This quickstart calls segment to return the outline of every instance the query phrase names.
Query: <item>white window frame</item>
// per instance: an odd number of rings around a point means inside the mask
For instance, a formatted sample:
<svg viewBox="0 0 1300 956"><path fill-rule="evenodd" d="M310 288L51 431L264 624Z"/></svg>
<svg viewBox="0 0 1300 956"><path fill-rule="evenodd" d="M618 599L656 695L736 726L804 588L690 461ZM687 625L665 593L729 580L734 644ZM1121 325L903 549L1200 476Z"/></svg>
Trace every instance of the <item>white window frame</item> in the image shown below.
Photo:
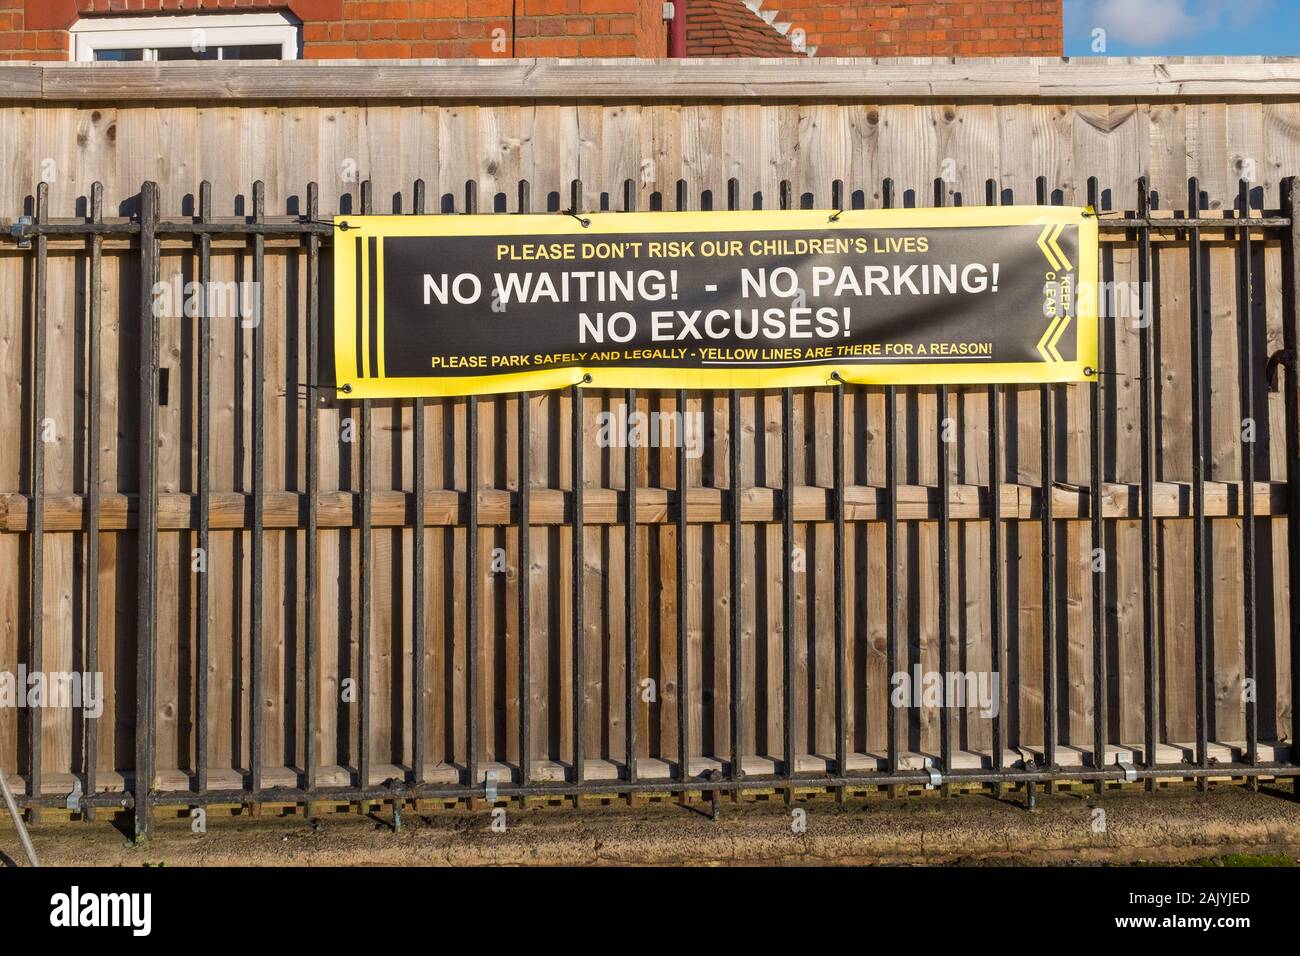
<svg viewBox="0 0 1300 956"><path fill-rule="evenodd" d="M178 16L82 18L70 28L70 60L93 63L97 50L142 49L146 61L156 61L158 48L193 48L197 31L202 31L203 48L243 45L280 45L282 60L295 60L300 58L299 27L295 21L280 13L250 13L225 15L182 15Z"/></svg>

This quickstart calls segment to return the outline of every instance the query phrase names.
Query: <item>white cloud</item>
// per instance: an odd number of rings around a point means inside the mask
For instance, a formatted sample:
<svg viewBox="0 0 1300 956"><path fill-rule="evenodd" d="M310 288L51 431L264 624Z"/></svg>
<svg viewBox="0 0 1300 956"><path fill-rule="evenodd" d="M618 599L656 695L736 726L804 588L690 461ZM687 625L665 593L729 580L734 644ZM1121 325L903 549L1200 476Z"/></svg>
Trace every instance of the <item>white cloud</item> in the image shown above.
<svg viewBox="0 0 1300 956"><path fill-rule="evenodd" d="M1070 32L1089 34L1097 27L1104 29L1110 41L1142 47L1151 47L1198 33L1226 27L1236 30L1249 24L1273 6L1273 0L1074 0L1066 6Z"/></svg>

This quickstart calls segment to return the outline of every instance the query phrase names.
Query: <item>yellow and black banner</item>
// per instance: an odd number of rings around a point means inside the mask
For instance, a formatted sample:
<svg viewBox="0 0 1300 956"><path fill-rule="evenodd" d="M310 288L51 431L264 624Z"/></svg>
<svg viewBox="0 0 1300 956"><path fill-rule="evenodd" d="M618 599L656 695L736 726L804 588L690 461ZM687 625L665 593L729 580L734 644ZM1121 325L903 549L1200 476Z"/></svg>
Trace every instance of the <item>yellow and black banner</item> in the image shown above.
<svg viewBox="0 0 1300 956"><path fill-rule="evenodd" d="M477 394L565 387L724 389L817 386L834 382L888 384L1061 382L1093 379L1097 365L1097 223L1090 211L1076 207L1010 206L868 211L601 213L587 215L343 216L335 218L334 295L336 385L353 398L391 398Z"/></svg>

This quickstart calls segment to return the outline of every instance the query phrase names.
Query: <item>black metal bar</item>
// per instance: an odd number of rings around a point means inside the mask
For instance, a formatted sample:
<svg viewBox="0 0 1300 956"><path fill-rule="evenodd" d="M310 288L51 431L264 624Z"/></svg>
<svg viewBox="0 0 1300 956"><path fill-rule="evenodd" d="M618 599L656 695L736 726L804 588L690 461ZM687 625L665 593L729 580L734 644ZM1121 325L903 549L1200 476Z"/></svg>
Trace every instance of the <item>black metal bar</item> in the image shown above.
<svg viewBox="0 0 1300 956"><path fill-rule="evenodd" d="M1103 448L1103 410L1102 376L1098 375L1096 381L1089 385L1091 476L1089 509L1093 555L1092 562L1093 697L1094 719L1093 763L1099 768L1105 765L1108 718L1107 669L1105 630L1105 579L1106 557L1102 514ZM1096 177L1089 177L1087 184L1087 202L1095 211L1099 203L1099 185ZM1097 351L1099 366L1104 349L1104 322L1099 320Z"/></svg>
<svg viewBox="0 0 1300 956"><path fill-rule="evenodd" d="M702 793L770 790L788 785L783 775L748 776L737 782L719 774L714 779L700 778L685 782L668 779L622 782L612 787L610 781L589 781L578 789L567 783L537 783L526 787L508 784L497 787L498 799L526 797L559 797L587 793L594 794L697 791ZM468 792L460 785L432 784L395 789L389 786L320 788L313 792L291 787L269 788L258 795L263 803L360 802L425 799L463 800ZM1099 770L1090 768L1057 768L1055 772L1027 771L954 770L951 782L958 785L1109 781L1125 782L1125 772L1118 766ZM1134 770L1134 780L1148 780L1172 778L1195 780L1207 777L1274 778L1298 780L1300 767L1288 764L1268 763L1255 767L1240 763L1221 763L1207 769L1188 767ZM925 771L906 771L898 773L863 772L848 775L822 774L800 778L800 784L809 788L882 787L926 785L930 778ZM247 791L227 790L198 794L187 791L163 791L154 795L154 803L168 806L230 804L247 798ZM105 793L86 800L93 806L129 810L135 806L131 793ZM65 806L65 795L51 795L24 803L47 807Z"/></svg>
<svg viewBox="0 0 1300 956"><path fill-rule="evenodd" d="M629 438L626 445L625 476L626 505L624 537L625 555L625 636L626 712L625 717L627 780L633 783L637 780L638 671L639 661L637 642L636 592L637 542L637 447ZM624 181L624 211L631 212L637 209L637 191L635 182L630 179ZM629 417L636 411L637 397L636 389L628 389L625 399Z"/></svg>
<svg viewBox="0 0 1300 956"><path fill-rule="evenodd" d="M1006 650L1003 639L1004 601L1002 580L1003 538L1001 495L1003 476L1002 435L1002 386L990 383L987 387L988 415L988 484L990 587L990 638L993 650L998 694L992 729L992 768L996 771L1003 770L1006 741L1004 696L1006 671ZM1001 199L996 180L986 180L986 205L1000 205Z"/></svg>
<svg viewBox="0 0 1300 956"><path fill-rule="evenodd" d="M891 682L898 669L898 629L899 607L898 556L898 513L899 509L897 467L897 387L888 384L884 389L885 411L884 433L885 437L885 485L887 504L886 533L886 611L887 671ZM898 732L898 709L891 704L887 709L887 760L889 773L896 774L900 772ZM892 209L894 202L892 178L885 178L882 183L882 209Z"/></svg>
<svg viewBox="0 0 1300 956"><path fill-rule="evenodd" d="M322 237L332 237L336 229L332 223L275 217L260 226L245 219L219 220L203 223L188 219L160 221L156 234L161 238L193 237L203 234L219 237L247 237L259 233L270 238L299 238L312 232ZM14 233L0 231L0 243L24 240L43 235L53 238L75 238L98 234L108 238L123 238L139 235L139 223L126 221L95 224L74 220L19 226ZM1141 217L1105 217L1098 217L1098 229L1104 233L1124 232L1148 226L1158 231L1180 230L1195 226L1214 231L1228 231L1236 228L1232 219L1220 217L1173 217L1148 220ZM1280 234L1291 227L1290 217L1264 216L1252 221L1252 229ZM0 227L10 227L11 221L0 219Z"/></svg>
<svg viewBox="0 0 1300 956"><path fill-rule="evenodd" d="M675 397L678 425L677 445L674 456L676 476L677 507L676 514L675 559L677 656L678 766L679 779L684 781L690 777L690 703L689 591L687 577L689 568L687 551L689 482L687 468L685 437L687 414L687 392L679 389ZM683 212L689 208L687 185L684 180L678 180L676 187L676 209Z"/></svg>
<svg viewBox="0 0 1300 956"><path fill-rule="evenodd" d="M577 383L571 390L570 436L571 440L572 526L571 563L572 651L572 678L573 766L575 783L581 785L585 777L584 736L585 732L585 689L584 604L585 589L584 412L581 385ZM576 179L571 181L571 209L577 215L582 209L582 183Z"/></svg>
<svg viewBox="0 0 1300 956"><path fill-rule="evenodd" d="M833 546L834 556L834 570L833 621L835 648L835 717L836 735L835 750L836 772L842 775L847 772L848 753L847 732L847 651L845 609L846 576L845 557L845 524L846 520L844 441L844 391L846 387L842 383L833 390L833 434L832 453L834 512Z"/></svg>
<svg viewBox="0 0 1300 956"><path fill-rule="evenodd" d="M1283 301L1283 365L1285 380L1283 401L1286 432L1285 440L1287 496L1288 586L1290 665L1291 671L1291 739L1295 740L1297 727L1300 723L1294 703L1300 683L1300 305L1300 180L1289 176L1281 184L1282 208L1293 224L1283 235L1282 251ZM1300 765L1300 750L1293 742L1289 755L1292 765Z"/></svg>
<svg viewBox="0 0 1300 956"><path fill-rule="evenodd" d="M1248 426L1243 423L1242 462L1242 513L1244 664L1245 677L1251 684L1251 693L1247 696L1245 717L1247 744L1246 761L1253 765L1258 764L1257 659L1257 634L1255 610L1256 568L1255 560L1257 520L1255 516L1255 447L1257 423L1255 412L1255 336L1251 230L1248 222L1239 232L1241 263L1241 286L1244 303L1240 327L1243 416L1249 422ZM1239 182L1240 217L1249 221L1251 209L1250 183L1244 179ZM1247 426L1249 430L1249 440L1245 440Z"/></svg>
<svg viewBox="0 0 1300 956"><path fill-rule="evenodd" d="M531 710L531 622L530 599L531 573L530 543L531 531L531 394L523 391L518 397L519 407L518 483L519 507L517 575L519 634L519 781L526 786L532 777ZM526 179L519 182L518 202L520 215L531 213L531 185Z"/></svg>
<svg viewBox="0 0 1300 956"><path fill-rule="evenodd" d="M253 792L261 790L261 747L263 716L261 705L261 619L263 615L263 530L265 526L265 504L263 497L266 463L265 416L266 394L266 331L264 322L266 269L265 264L266 236L255 232L252 239L252 272L257 314L253 316L252 343L252 511L251 552L247 570L252 582L248 663L251 671L250 707L253 716L249 723L251 739L250 767ZM264 222L266 215L266 187L260 179L252 185L252 222Z"/></svg>
<svg viewBox="0 0 1300 956"><path fill-rule="evenodd" d="M86 454L87 462L87 510L86 571L87 586L85 634L85 670L91 674L98 673L99 561L99 531L102 497L100 444L101 440L102 348L101 318L102 300L102 237L96 234L90 238L87 326L86 332L88 369ZM96 721L84 720L84 757L85 792L88 797L97 793L98 734ZM91 224L102 223L103 185L97 181L91 186ZM85 820L93 819L94 809L87 807L83 812Z"/></svg>
<svg viewBox="0 0 1300 956"><path fill-rule="evenodd" d="M530 647L531 639L530 596L531 474L531 395L523 391L518 397L519 407L519 439L518 461L519 477L518 578L520 725L519 736L519 770L520 782L526 784L531 778L531 679Z"/></svg>
<svg viewBox="0 0 1300 956"><path fill-rule="evenodd" d="M357 424L359 444L359 472L361 509L358 551L358 587L360 594L358 617L358 671L356 677L358 709L357 772L359 787L370 787L370 680L372 581L372 496L371 400L365 399L360 402L360 420ZM367 179L361 185L361 215L369 215L372 211L372 182Z"/></svg>
<svg viewBox="0 0 1300 956"><path fill-rule="evenodd" d="M584 608L585 559L584 462L584 430L583 397L581 386L573 385L571 392L571 454L573 499L572 518L572 567L571 574L573 654L572 660L574 780L580 784L584 779L585 685Z"/></svg>
<svg viewBox="0 0 1300 956"><path fill-rule="evenodd" d="M413 729L412 773L416 783L423 783L427 762L426 665L426 616L425 583L426 532L425 527L426 503L426 438L425 403L423 398L415 398L412 403L412 471L414 498L414 510L412 528L412 642ZM412 213L418 216L426 213L426 185L423 179L417 179L413 186Z"/></svg>
<svg viewBox="0 0 1300 956"><path fill-rule="evenodd" d="M938 590L937 627L938 632L939 668L943 680L947 682L951 674L950 567L951 539L950 463L948 431L951 424L949 420L949 387L941 382L936 389L936 463L938 506L938 572L937 576ZM943 694L940 705L940 771L946 776L952 768L952 714L948 694ZM934 180L934 206L941 208L945 205L945 184L942 178Z"/></svg>
<svg viewBox="0 0 1300 956"><path fill-rule="evenodd" d="M499 799L536 796L549 797L569 796L578 793L627 793L699 791L706 793L769 790L787 785L785 777L774 775L753 776L735 782L719 774L715 779L696 779L684 783L668 779L620 783L613 788L609 781L589 781L579 789L567 783L498 786ZM388 786L319 788L316 792L287 787L269 788L258 795L266 803L359 802L424 799L462 799L468 794L463 786L437 784L393 789ZM960 785L993 784L1026 784L1050 782L1126 781L1123 769L1116 767L1099 770L1090 768L1025 771L953 770L952 783ZM1254 767L1240 763L1222 763L1206 769L1188 766L1155 770L1139 769L1133 773L1136 780L1175 778L1196 780L1207 777L1275 778L1300 779L1300 766L1270 763ZM800 778L800 783L810 788L836 789L848 786L877 787L924 785L930 781L927 772L907 771L896 774L873 772L845 775L824 774ZM187 791L163 791L154 795L154 802L166 806L230 804L247 798L247 791L227 790L198 794ZM129 810L135 806L131 793L105 793L85 800L93 806ZM43 807L65 806L67 796L52 795L24 802Z"/></svg>
<svg viewBox="0 0 1300 956"><path fill-rule="evenodd" d="M212 322L208 311L211 276L211 235L203 234L198 237L200 302L197 309L198 353L198 388L199 412L197 428L198 452L198 546L203 557L204 569L197 580L196 689L196 786L199 791L208 789L209 613L211 466L211 352ZM211 183L205 180L199 186L199 219L206 220L211 214ZM313 786L315 781L308 777L307 786ZM309 598L306 602L309 608L314 602ZM309 583L307 595L313 594Z"/></svg>
<svg viewBox="0 0 1300 956"><path fill-rule="evenodd" d="M315 734L317 710L317 664L319 644L319 611L316 600L317 583L319 579L319 507L317 498L319 485L319 439L317 426L315 386L319 380L320 264L320 238L314 234L307 237L307 260L308 278L306 322L307 380L309 384L305 398L306 469L307 493L305 612L304 752L303 774L309 789L315 786L318 757ZM319 217L319 188L313 181L307 185L307 217L313 221Z"/></svg>
<svg viewBox="0 0 1300 956"><path fill-rule="evenodd" d="M412 471L414 494L414 512L412 526L412 578L413 724L412 772L416 783L423 783L427 758L425 661L426 657L425 560L426 545L425 536L426 492L425 403L422 398L414 398L412 405ZM418 178L413 185L413 215L423 215L426 210L426 189L424 180Z"/></svg>
<svg viewBox="0 0 1300 956"><path fill-rule="evenodd" d="M676 600L678 655L678 752L679 774L683 781L690 776L690 680L688 631L689 623L689 605L687 541L688 529L688 502L689 492L684 440L684 435L679 435L675 457L677 498L678 504L676 519ZM678 390L676 394L676 405L680 421L679 428L685 428L687 409L686 391Z"/></svg>
<svg viewBox="0 0 1300 956"><path fill-rule="evenodd" d="M730 673L730 776L733 781L743 776L741 686L743 677L742 656L743 589L742 570L742 530L741 514L743 495L741 442L741 392L733 388L728 395L729 430L728 436L730 498L729 557L730 578L729 582L730 620L729 651ZM733 177L727 183L727 210L739 210L739 181Z"/></svg>
<svg viewBox="0 0 1300 956"><path fill-rule="evenodd" d="M637 643L636 596L637 533L637 460L635 443L629 439L626 444L625 477L626 505L624 535L625 557L625 606L624 610L626 673L626 747L627 781L635 782L637 778L637 715L638 686L637 671L639 664ZM628 389L625 399L629 417L636 411L637 395L635 389Z"/></svg>
<svg viewBox="0 0 1300 956"><path fill-rule="evenodd" d="M265 485L266 451L265 428L266 329L263 320L265 301L264 287L266 278L265 263L266 236L255 232L252 239L252 276L256 294L252 333L252 523L248 571L252 584L251 608L248 617L248 668L251 672L249 700L252 717L250 721L250 774L253 792L261 790L261 710L261 619L263 613L263 530L265 523L265 503L262 498ZM266 187L260 179L252 185L252 220L259 223L266 218Z"/></svg>
<svg viewBox="0 0 1300 956"><path fill-rule="evenodd" d="M797 771L797 755L795 751L794 716L794 678L795 674L794 607L795 599L793 577L794 543L793 499L794 479L793 388L782 388L782 551L784 563L782 579L783 695L783 758L785 774L788 781L792 781ZM779 187L779 205L782 210L793 209L791 182L782 180Z"/></svg>
<svg viewBox="0 0 1300 956"><path fill-rule="evenodd" d="M478 741L478 700L479 596L478 567L479 522L478 481L478 396L468 396L466 400L466 479L467 501L466 546L466 613L467 747L466 762L468 786L477 786L479 778Z"/></svg>
<svg viewBox="0 0 1300 956"><path fill-rule="evenodd" d="M1202 255L1199 228L1189 229L1189 308L1191 324L1192 460L1194 610L1196 706L1196 758L1198 767L1208 767L1208 679L1208 624L1206 603L1208 587L1206 552L1207 533L1204 502L1206 428L1205 417L1206 392L1205 309L1201 263ZM1200 212L1200 192L1197 178L1191 178L1188 184L1188 212Z"/></svg>
<svg viewBox="0 0 1300 956"><path fill-rule="evenodd" d="M836 772L841 775L847 773L848 744L847 739L847 665L845 607L845 519L844 432L843 406L845 385L839 381L837 373L833 399L832 467L833 471L834 523L833 538L834 566L833 624L835 645L835 725L836 729L835 758ZM845 208L843 180L836 179L832 183L832 209L839 210ZM844 798L844 790L840 790L838 796L841 803Z"/></svg>
<svg viewBox="0 0 1300 956"><path fill-rule="evenodd" d="M793 638L794 604L793 568L794 556L793 496L794 482L793 446L794 440L792 427L793 411L793 390L785 387L782 391L782 552L785 564L782 576L783 595L782 610L783 644L783 758L786 777L792 779L796 771L797 758L794 747L794 642Z"/></svg>
<svg viewBox="0 0 1300 956"><path fill-rule="evenodd" d="M299 238L308 232L324 236L334 234L334 226L326 222L308 222L299 217L281 217L263 222L251 222L245 219L200 222L194 219L180 219L160 220L154 234L160 239L191 238L207 235L245 238L258 234L284 238ZM53 239L81 238L96 234L116 238L126 238L140 234L140 222L119 221L94 223L83 219L70 222L47 222L43 225L29 224L18 226L16 232L0 234L0 242L16 238L34 238L38 235L46 235Z"/></svg>
<svg viewBox="0 0 1300 956"><path fill-rule="evenodd" d="M1156 654L1157 650L1156 616L1154 490L1155 474L1155 419L1154 297L1151 290L1151 258L1149 217L1151 209L1149 187L1145 176L1138 179L1138 214L1141 224L1138 229L1138 262L1141 303L1140 348L1140 416L1139 432L1141 449L1141 533L1142 545L1143 607L1145 766L1153 770L1157 764L1158 699Z"/></svg>
<svg viewBox="0 0 1300 956"><path fill-rule="evenodd" d="M479 690L478 686L479 620L478 550L480 537L479 518L479 487L478 468L479 446L478 423L478 396L471 395L466 398L466 454L467 520L466 539L467 561L466 616L467 646L467 783L471 788L479 784L478 731ZM466 181L465 212L470 215L478 213L478 193L476 180Z"/></svg>
<svg viewBox="0 0 1300 956"><path fill-rule="evenodd" d="M1055 531L1053 509L1053 494L1056 457L1052 386L1043 383L1039 390L1040 395L1041 543L1040 561L1042 594L1044 735L1043 751L1044 765L1050 769L1056 765L1055 755L1057 741L1056 684L1057 679L1056 636ZM1038 202L1043 205L1046 200L1046 179L1040 176L1037 181Z"/></svg>
<svg viewBox="0 0 1300 956"><path fill-rule="evenodd" d="M29 650L28 671L39 674L43 669L44 593L44 558L45 446L52 423L46 420L48 239L39 235L35 242L31 347L32 367L30 454L31 509L30 532ZM42 791L42 707L27 707L29 772L28 795L39 795ZM36 221L42 222L48 215L48 183L41 181L36 190Z"/></svg>
<svg viewBox="0 0 1300 956"><path fill-rule="evenodd" d="M155 286L158 280L159 248L155 229L159 212L158 184L146 181L140 189L141 259L139 313L140 328L139 377L139 502L138 509L136 711L134 789L134 834L137 844L148 841L151 830L151 793L154 763L154 654L157 636L157 560L158 542L157 477L159 322L154 306Z"/></svg>

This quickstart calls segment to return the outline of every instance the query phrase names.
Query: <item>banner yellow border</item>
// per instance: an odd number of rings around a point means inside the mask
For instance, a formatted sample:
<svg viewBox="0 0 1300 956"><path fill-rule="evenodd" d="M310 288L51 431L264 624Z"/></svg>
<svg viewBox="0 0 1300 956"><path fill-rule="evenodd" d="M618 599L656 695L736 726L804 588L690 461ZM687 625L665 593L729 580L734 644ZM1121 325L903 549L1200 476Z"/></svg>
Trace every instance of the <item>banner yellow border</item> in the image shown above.
<svg viewBox="0 0 1300 956"><path fill-rule="evenodd" d="M1089 208L1057 206L1002 206L846 211L823 210L624 213L584 213L586 227L575 217L562 214L530 215L336 216L334 251L335 368L340 397L351 399L442 397L556 389L580 384L595 388L750 389L823 386L839 381L849 384L1008 384L1095 381L1098 364L1098 232L1096 216ZM1075 333L1077 360L1065 362L985 363L829 364L759 369L681 369L634 366L574 367L476 376L408 378L361 377L357 375L355 295L360 281L354 239L423 236L522 236L589 237L649 233L796 231L829 233L844 230L1050 225L1078 225L1079 229ZM364 290L378 280L376 328L379 344L384 337L382 267L378 279L367 277ZM383 244L378 242L377 265L382 266Z"/></svg>

